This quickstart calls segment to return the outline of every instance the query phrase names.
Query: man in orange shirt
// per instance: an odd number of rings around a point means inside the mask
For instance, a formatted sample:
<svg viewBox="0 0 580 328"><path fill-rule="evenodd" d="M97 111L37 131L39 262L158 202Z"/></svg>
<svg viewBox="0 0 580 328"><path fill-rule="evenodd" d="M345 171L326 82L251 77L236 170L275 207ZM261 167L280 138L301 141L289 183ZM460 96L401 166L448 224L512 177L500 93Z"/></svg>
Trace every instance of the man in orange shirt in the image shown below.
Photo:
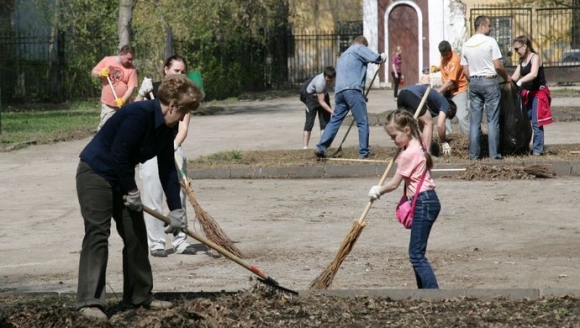
<svg viewBox="0 0 580 328"><path fill-rule="evenodd" d="M469 134L470 123L469 122L469 115L467 103L468 97L468 82L461 65L460 64L460 57L453 51L449 41L441 41L438 47L441 57L440 69L441 71L442 85L436 90L440 93L451 98L457 107L457 111L456 115L459 125L460 131L465 134ZM451 121L448 119L446 123L448 132L449 134L451 131Z"/></svg>
<svg viewBox="0 0 580 328"><path fill-rule="evenodd" d="M103 58L91 71L91 75L96 78L101 78L102 89L101 92L101 119L97 131L101 128L110 117L122 106L129 100L138 85L137 69L133 66L132 61L135 53L133 47L126 45L120 49L118 56L108 56Z"/></svg>

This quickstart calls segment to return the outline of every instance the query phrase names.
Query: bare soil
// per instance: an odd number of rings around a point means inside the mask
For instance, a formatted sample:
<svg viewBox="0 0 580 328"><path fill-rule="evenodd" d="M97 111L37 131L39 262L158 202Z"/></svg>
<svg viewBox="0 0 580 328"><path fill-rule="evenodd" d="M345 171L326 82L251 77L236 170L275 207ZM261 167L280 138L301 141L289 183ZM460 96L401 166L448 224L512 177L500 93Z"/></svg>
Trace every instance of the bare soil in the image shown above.
<svg viewBox="0 0 580 328"><path fill-rule="evenodd" d="M142 309L125 310L113 303L105 310L110 319L107 323L99 323L82 318L72 308L75 300L69 296L58 296L38 297L33 300L29 297L0 297L3 304L0 308L0 327L201 327L391 327L578 327L580 300L567 297L552 299L511 301L499 298L482 301L477 299L452 299L435 302L409 300L399 301L374 297L361 297L344 299L313 295L306 297L294 297L278 294L257 287L253 290L234 294L209 294L184 297L177 300L169 298L178 304L175 308L157 312Z"/></svg>
<svg viewBox="0 0 580 328"><path fill-rule="evenodd" d="M80 318L74 307L79 253L83 235L83 224L79 213L74 176L79 153L89 140L85 139L47 145L37 145L0 155L0 217L4 220L0 236L0 327L125 327L178 327L182 326L205 327L422 327L578 327L579 300L571 297L524 300L454 298L443 301L396 301L376 297L342 298L314 295L297 297L263 290L251 272L214 252L195 240L189 240L198 250L197 255L179 255L171 253L167 258L150 258L157 297L175 301L177 308L164 311L126 310L118 305L122 288L122 243L113 225L111 230L107 284L109 322L101 325ZM580 262L574 248L580 234L576 204L580 178L573 176L558 176L548 179L436 179L437 189L443 207L431 234L427 253L442 289L482 289L535 288L580 289ZM199 204L211 214L244 254L244 260L275 278L282 286L295 290L307 290L310 284L334 258L342 241L368 204L367 190L377 182L377 178L326 179L198 180L193 182ZM202 164L195 159L217 153L227 154L225 162L231 163L238 155L250 165L264 165L267 152L261 150L276 149L268 162L284 165L297 156L304 165L320 165L310 151L299 150L302 119L300 108L273 101L263 105L265 114L258 117L257 110L235 116L220 115L199 117L192 121L192 135L185 147L192 160L190 170ZM368 224L338 271L331 289L417 289L407 253L409 234L394 218L395 204L401 193L400 189L376 201L364 219ZM563 158L576 159L570 152L578 149L575 144L548 146L548 154L540 159ZM550 136L569 135L579 129L572 121L550 125ZM392 149L374 144L371 148L377 158L387 159ZM354 137L346 146L343 158L355 158L353 149ZM189 207L190 226L200 232ZM374 138L384 145L387 138L377 132ZM482 171L481 176L488 177L491 173ZM48 297L36 293L51 292Z"/></svg>

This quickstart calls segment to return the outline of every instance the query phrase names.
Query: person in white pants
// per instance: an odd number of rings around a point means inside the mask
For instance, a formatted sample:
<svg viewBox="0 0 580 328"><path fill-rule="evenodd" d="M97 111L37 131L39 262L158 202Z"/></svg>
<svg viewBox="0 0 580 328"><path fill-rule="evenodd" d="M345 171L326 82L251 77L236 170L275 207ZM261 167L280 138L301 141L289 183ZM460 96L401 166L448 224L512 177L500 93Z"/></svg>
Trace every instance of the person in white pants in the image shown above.
<svg viewBox="0 0 580 328"><path fill-rule="evenodd" d="M142 200L143 204L161 213L163 212L163 198L164 192L160 180L157 164L157 158L155 157L140 165L140 175L143 185L143 196ZM157 257L167 257L168 254L165 247L166 237L164 223L151 215L144 213L148 239L148 243L151 255ZM177 133L174 142L175 157L177 163L184 173L187 176L186 160L181 145L187 136L191 113L187 113L182 121L179 122ZM178 55L173 55L166 60L164 64L164 71L165 75L174 74L185 74L187 66L184 58ZM187 235L181 231L180 233L172 237L172 247L175 254L196 254L195 248L187 242ZM151 98L150 93L156 97L160 82L151 83L151 79L145 78L139 91L136 101ZM186 196L181 189L180 196L183 210L186 208Z"/></svg>

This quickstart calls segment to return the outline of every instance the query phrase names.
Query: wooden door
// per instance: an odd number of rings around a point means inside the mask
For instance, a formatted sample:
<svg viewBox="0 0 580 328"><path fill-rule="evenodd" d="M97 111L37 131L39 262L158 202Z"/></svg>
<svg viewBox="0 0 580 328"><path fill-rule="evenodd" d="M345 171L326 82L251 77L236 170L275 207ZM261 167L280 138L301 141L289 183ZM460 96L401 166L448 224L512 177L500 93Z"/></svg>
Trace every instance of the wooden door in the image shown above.
<svg viewBox="0 0 580 328"><path fill-rule="evenodd" d="M405 78L405 85L415 84L419 82L419 76L418 61L419 57L418 40L418 15L415 9L408 5L402 4L394 7L389 14L388 20L389 58L394 53L396 47L399 45L403 47L402 54L402 74ZM390 66L389 69L389 78L392 79L390 76ZM389 66L391 64L389 59Z"/></svg>

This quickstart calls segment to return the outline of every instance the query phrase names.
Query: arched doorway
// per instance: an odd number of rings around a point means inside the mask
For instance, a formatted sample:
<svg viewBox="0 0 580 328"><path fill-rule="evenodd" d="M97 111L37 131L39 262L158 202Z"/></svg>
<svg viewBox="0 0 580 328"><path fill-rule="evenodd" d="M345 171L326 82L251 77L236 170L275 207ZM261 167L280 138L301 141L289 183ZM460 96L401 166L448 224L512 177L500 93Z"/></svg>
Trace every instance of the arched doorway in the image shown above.
<svg viewBox="0 0 580 328"><path fill-rule="evenodd" d="M420 66L422 65L423 51L422 47L420 46L422 38L422 32L419 26L422 26L422 16L420 8L414 3L409 1L401 1L392 4L387 10L385 14L385 28L386 42L385 49L388 49L389 57L389 65L391 66L390 58L398 45L403 46L403 55L402 73L405 78L405 84L415 84L419 82ZM387 73L392 84L392 79L390 76L390 66Z"/></svg>

